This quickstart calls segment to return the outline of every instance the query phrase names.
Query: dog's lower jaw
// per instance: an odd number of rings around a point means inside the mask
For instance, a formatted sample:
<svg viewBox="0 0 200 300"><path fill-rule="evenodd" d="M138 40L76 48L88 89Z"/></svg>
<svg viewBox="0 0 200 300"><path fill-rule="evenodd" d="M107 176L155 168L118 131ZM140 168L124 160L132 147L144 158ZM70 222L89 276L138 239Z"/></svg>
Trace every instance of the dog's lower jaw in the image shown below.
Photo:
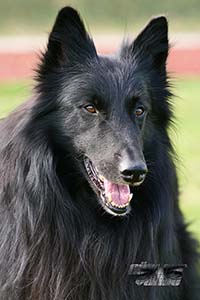
<svg viewBox="0 0 200 300"><path fill-rule="evenodd" d="M114 208L110 209L107 205L103 204L103 205L101 204L106 212L113 216L118 217L122 217L126 216L130 213L131 209L131 206L129 205L125 207L123 211L121 210L123 209L118 210L117 208ZM116 213L114 210L116 209Z"/></svg>

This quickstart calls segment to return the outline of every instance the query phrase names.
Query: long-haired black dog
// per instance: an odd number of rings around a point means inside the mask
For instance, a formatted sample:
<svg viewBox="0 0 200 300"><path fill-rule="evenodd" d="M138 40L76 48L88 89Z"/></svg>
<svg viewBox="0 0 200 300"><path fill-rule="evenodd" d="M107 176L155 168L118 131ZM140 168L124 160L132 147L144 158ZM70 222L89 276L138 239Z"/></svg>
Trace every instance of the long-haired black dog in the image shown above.
<svg viewBox="0 0 200 300"><path fill-rule="evenodd" d="M50 36L46 53L42 57L39 69L35 96L1 123L0 150L0 300L100 300L175 299L184 300L199 299L198 291L196 243L187 232L178 203L178 189L176 172L173 160L174 154L167 131L172 115L170 104L171 95L166 73L166 61L168 53L167 21L165 17L159 17L152 20L132 43L125 43L119 53L112 57L99 56L92 41L88 35L78 14L74 9L67 7L60 11ZM187 265L180 286L162 287L150 287L138 286L130 272L130 266L143 262L154 264Z"/></svg>

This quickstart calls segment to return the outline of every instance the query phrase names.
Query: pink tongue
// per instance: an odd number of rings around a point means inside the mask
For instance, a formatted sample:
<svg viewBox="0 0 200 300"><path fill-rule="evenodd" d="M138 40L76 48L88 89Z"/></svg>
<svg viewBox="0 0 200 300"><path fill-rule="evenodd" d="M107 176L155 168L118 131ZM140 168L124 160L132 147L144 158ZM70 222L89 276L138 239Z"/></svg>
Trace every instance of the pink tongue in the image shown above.
<svg viewBox="0 0 200 300"><path fill-rule="evenodd" d="M113 202L118 205L122 205L126 204L129 200L130 194L130 189L128 185L123 185L115 184L111 182L104 178L104 183L105 193L108 199L109 199L109 195L110 193Z"/></svg>

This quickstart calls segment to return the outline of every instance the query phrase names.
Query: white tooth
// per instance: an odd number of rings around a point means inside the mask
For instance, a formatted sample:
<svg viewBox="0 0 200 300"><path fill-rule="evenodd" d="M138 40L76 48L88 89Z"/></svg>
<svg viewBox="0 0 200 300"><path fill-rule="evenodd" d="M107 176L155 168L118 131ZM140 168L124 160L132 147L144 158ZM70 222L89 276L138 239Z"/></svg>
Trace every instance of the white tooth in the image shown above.
<svg viewBox="0 0 200 300"><path fill-rule="evenodd" d="M107 197L108 198L108 202L110 202L111 204L112 200L112 196L110 192Z"/></svg>
<svg viewBox="0 0 200 300"><path fill-rule="evenodd" d="M112 200L111 205L115 207L117 206Z"/></svg>
<svg viewBox="0 0 200 300"><path fill-rule="evenodd" d="M104 181L104 177L101 175L99 175L100 180Z"/></svg>
<svg viewBox="0 0 200 300"><path fill-rule="evenodd" d="M128 202L130 202L133 196L132 192L129 196Z"/></svg>

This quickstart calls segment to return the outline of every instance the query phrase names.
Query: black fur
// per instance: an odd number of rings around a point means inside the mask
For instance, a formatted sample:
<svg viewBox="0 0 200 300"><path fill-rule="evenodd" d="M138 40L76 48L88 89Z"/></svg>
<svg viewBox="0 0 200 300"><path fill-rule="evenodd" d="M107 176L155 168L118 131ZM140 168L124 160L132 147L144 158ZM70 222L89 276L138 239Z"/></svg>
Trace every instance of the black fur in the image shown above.
<svg viewBox="0 0 200 300"><path fill-rule="evenodd" d="M167 131L173 116L170 101L171 97L166 72L166 61L168 53L167 20L163 17L154 18L132 43L126 43L115 57L105 57L97 55L93 42L88 35L77 12L69 6L60 11L50 36L47 51L43 56L39 68L35 96L1 123L0 150L0 300L111 300L164 299L195 300L200 299L199 281L196 270L197 262L196 243L187 231L178 203L178 187L174 161L175 155ZM83 157L86 153L109 180L119 182L119 160L127 156L133 160L146 160L149 171L143 185L134 188L130 214L124 217L114 217L105 212L98 202L97 196L89 184L83 164ZM188 264L181 287L137 287L128 272L130 264L143 262L166 264ZM147 111L146 117L139 121L135 119L134 111L138 103L144 105ZM98 115L90 115L81 107L88 102L94 102L99 111Z"/></svg>

